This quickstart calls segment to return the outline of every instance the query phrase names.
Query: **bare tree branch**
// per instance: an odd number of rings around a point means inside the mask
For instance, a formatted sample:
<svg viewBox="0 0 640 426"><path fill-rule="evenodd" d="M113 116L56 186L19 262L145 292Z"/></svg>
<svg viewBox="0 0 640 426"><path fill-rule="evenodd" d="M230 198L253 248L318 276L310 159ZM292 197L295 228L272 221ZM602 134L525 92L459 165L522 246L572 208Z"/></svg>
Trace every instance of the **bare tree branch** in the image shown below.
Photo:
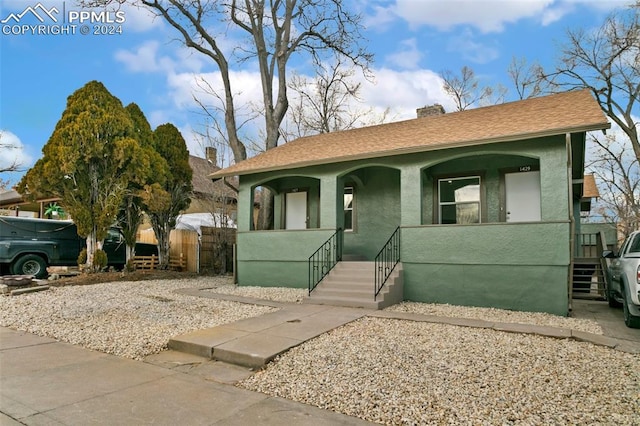
<svg viewBox="0 0 640 426"><path fill-rule="evenodd" d="M567 31L568 40L563 47L559 62L553 71L544 73L540 76L556 91L562 91L586 88L590 90L599 103L604 113L623 130L628 137L637 160L640 161L640 143L638 135L638 123L633 120L638 115L637 104L640 100L640 2L608 17L602 26L595 31L587 31L583 29Z"/></svg>
<svg viewBox="0 0 640 426"><path fill-rule="evenodd" d="M600 188L600 198L597 203L596 213L606 220L617 223L619 230L624 236L640 227L640 164L630 151L624 149L624 144L619 141L612 134L602 138L590 137L594 147L590 160L586 167L587 172L593 173Z"/></svg>
<svg viewBox="0 0 640 426"><path fill-rule="evenodd" d="M506 95L506 88L500 85L495 88L488 86L482 87L473 70L466 66L462 66L459 77L449 70L442 71L439 76L444 80L443 88L455 103L457 111L462 111L470 108L492 104L503 103Z"/></svg>

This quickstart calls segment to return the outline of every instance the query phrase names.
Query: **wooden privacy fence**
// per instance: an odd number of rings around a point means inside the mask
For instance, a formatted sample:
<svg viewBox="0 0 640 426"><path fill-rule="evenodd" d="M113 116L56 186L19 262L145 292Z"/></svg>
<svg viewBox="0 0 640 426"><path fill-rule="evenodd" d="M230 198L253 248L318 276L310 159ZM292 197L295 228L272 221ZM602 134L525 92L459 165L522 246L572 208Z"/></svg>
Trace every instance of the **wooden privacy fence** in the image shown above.
<svg viewBox="0 0 640 426"><path fill-rule="evenodd" d="M199 272L199 248L198 233L190 230L175 229L170 232L170 267L176 269L185 270L189 272ZM138 237L138 241L153 244L157 244L153 229L140 231ZM147 265L151 261L146 259Z"/></svg>
<svg viewBox="0 0 640 426"><path fill-rule="evenodd" d="M234 270L233 259L233 247L236 242L236 229L232 228L224 228L204 227L201 227L202 236L201 238L200 261L201 272L215 273L220 274L230 273Z"/></svg>

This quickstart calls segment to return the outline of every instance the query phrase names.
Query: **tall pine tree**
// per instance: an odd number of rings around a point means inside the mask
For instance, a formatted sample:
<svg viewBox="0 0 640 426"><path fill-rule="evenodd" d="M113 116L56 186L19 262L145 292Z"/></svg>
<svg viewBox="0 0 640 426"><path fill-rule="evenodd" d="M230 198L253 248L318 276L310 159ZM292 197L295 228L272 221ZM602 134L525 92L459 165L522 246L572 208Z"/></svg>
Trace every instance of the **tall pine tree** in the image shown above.
<svg viewBox="0 0 640 426"><path fill-rule="evenodd" d="M92 268L95 251L100 249L109 227L115 223L117 214L131 181L144 184L146 175L140 168L140 155L142 151L135 135L132 120L118 99L109 93L101 82L91 81L67 98L67 105L51 136L43 149L43 156L23 178L17 188L24 194L39 195L45 194L59 196L66 210L70 214L77 226L79 235L87 239L87 265Z"/></svg>
<svg viewBox="0 0 640 426"><path fill-rule="evenodd" d="M189 206L192 189L192 170L189 164L189 154L184 140L178 129L171 124L163 124L154 131L154 148L166 162L169 167L165 184L156 183L145 186L143 197L146 212L150 219L158 243L160 268L168 268L169 258L169 233L175 226L178 215Z"/></svg>
<svg viewBox="0 0 640 426"><path fill-rule="evenodd" d="M124 107L132 121L134 137L138 142L141 150L137 157L139 162L137 179L129 182L118 217L118 222L125 240L126 248L126 260L128 261L135 256L135 247L137 232L143 220L143 205L141 196L145 185L150 185L154 183L164 186L168 170L168 166L165 160L155 151L153 131L142 111L134 102Z"/></svg>

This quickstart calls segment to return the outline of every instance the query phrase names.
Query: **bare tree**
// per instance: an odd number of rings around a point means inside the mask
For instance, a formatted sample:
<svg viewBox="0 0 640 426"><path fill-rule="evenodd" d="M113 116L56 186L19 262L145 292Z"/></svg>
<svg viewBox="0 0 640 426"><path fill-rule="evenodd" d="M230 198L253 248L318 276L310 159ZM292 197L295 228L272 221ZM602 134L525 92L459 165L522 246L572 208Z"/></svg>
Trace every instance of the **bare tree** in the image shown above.
<svg viewBox="0 0 640 426"><path fill-rule="evenodd" d="M220 1L198 0L129 0L147 7L161 17L179 33L184 44L209 58L218 68L224 92L224 125L234 158L238 162L247 158L247 150L237 131L236 110L231 75L232 68L252 59L256 62L260 73L265 133L264 150L277 147L280 125L285 117L289 104L287 92L287 69L291 58L297 53L310 55L317 64L323 56L339 55L366 71L373 57L359 45L361 39L361 17L344 6L342 0L234 0ZM127 0L80 0L84 5L102 6L126 2ZM271 203L263 199L262 211L271 212L262 222L266 225L272 218ZM229 40L240 39L229 50Z"/></svg>
<svg viewBox="0 0 640 426"><path fill-rule="evenodd" d="M443 88L455 103L457 111L461 111L475 107L503 103L506 95L506 90L503 86L499 85L494 88L487 86L482 87L473 70L469 67L463 66L460 71L460 75L455 75L451 70L446 70L440 73L440 77L444 80Z"/></svg>
<svg viewBox="0 0 640 426"><path fill-rule="evenodd" d="M387 118L389 111L388 107L382 114L376 113L373 107L365 108L358 108L357 104L361 102L359 95L361 84L353 81L355 69L345 67L341 60L337 60L330 65L318 64L316 77L311 79L295 73L288 86L292 91L292 102L289 109L289 127L282 130L283 137L287 140L310 135L350 129L360 125L382 124Z"/></svg>
<svg viewBox="0 0 640 426"><path fill-rule="evenodd" d="M22 148L6 140L6 137L4 137L4 132L0 129L0 151L1 157L6 158L4 159L14 157L14 156L10 154L10 151L20 149ZM16 156L10 163L3 164L0 165L0 173L20 171L21 164Z"/></svg>
<svg viewBox="0 0 640 426"><path fill-rule="evenodd" d="M591 137L594 147L591 156L592 160L588 163L586 168L589 172L593 173L600 188L600 197L595 212L604 219L618 224L618 231L624 235L640 228L640 164L631 152L612 134L602 138Z"/></svg>
<svg viewBox="0 0 640 426"><path fill-rule="evenodd" d="M558 91L586 88L592 92L606 115L621 128L628 137L637 160L640 161L640 143L638 137L638 123L634 121L633 113L638 114L637 103L640 99L640 1L634 5L610 15L601 27L594 31L582 29L567 31L568 40L563 47L561 57L554 71L546 73L541 76Z"/></svg>
<svg viewBox="0 0 640 426"><path fill-rule="evenodd" d="M513 57L510 63L507 71L511 81L515 88L519 100L532 98L540 96L549 92L550 88L547 80L540 78L543 73L542 67L538 63L528 64L526 59Z"/></svg>

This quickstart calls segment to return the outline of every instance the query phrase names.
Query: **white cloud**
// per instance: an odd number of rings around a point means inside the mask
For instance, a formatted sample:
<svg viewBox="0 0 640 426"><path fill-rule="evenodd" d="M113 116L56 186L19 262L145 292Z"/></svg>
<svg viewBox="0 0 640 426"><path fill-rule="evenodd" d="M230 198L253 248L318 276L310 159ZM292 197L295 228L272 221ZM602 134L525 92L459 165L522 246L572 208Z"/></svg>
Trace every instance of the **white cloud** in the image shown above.
<svg viewBox="0 0 640 426"><path fill-rule="evenodd" d="M178 108L194 108L198 106L194 99L194 96L207 105L219 105L219 100L215 95L224 97L224 90L220 73L216 71L208 73L177 73L169 74L167 78L171 99ZM262 100L262 92L259 73L248 71L230 71L230 77L236 110L242 110L251 105Z"/></svg>
<svg viewBox="0 0 640 426"><path fill-rule="evenodd" d="M561 19L578 7L587 8L602 12L629 6L633 0L484 0L396 0L372 7L373 12L367 16L366 23L368 27L380 26L383 30L387 28L398 18L405 20L412 27L428 26L447 31L461 25L474 27L483 33L500 32L504 30L505 25L524 19L536 19L543 27Z"/></svg>
<svg viewBox="0 0 640 426"><path fill-rule="evenodd" d="M363 84L360 94L363 103L353 102L352 109L360 108L364 109L373 108L375 113L381 113L390 108L389 119L395 120L416 118L416 108L437 103L442 104L447 111L454 111L454 106L448 95L442 89L443 82L437 73L426 69L403 70L399 71L388 68L373 69L376 79L375 83L368 81L360 73L354 78ZM219 72L210 73L178 73L168 75L167 80L168 91L166 97L174 107L149 113L149 120L153 127L168 121L176 123L175 117L183 112L189 113L189 124L180 125L190 152L194 155L202 155L202 142L198 140L198 136L193 134L193 129L199 129L206 124L199 105L194 101L194 96L207 105L215 112L215 108L220 106L220 100L207 88L207 84L221 96L224 94ZM259 72L240 71L231 73L230 77L235 91L234 102L236 107L238 125L242 124L252 113L254 106L261 105L262 95ZM257 138L264 122L259 118L241 128L241 134L251 138ZM315 76L306 76L311 79Z"/></svg>
<svg viewBox="0 0 640 426"><path fill-rule="evenodd" d="M533 17L543 12L546 7L552 4L553 0L508 1L500 0L486 0L482 1L466 0L452 0L448 1L436 0L397 0L394 10L396 15L406 20L410 25L415 27L423 25L433 26L441 30L448 30L458 25L470 25L475 27L483 33L499 32L504 29L505 24L515 22L521 19Z"/></svg>
<svg viewBox="0 0 640 426"><path fill-rule="evenodd" d="M396 17L391 8L380 6L373 6L374 12L366 16L363 23L367 29L375 29L379 31L383 31L387 29L390 24L396 19Z"/></svg>
<svg viewBox="0 0 640 426"><path fill-rule="evenodd" d="M390 116L396 119L410 119L416 117L416 109L428 105L438 103L444 106L445 110L450 111L454 110L453 104L442 88L442 80L437 73L426 69L398 71L387 68L375 69L376 83L371 83L364 81L361 92L365 107L373 107L378 111L383 111L387 108L391 109Z"/></svg>
<svg viewBox="0 0 640 426"><path fill-rule="evenodd" d="M418 69L419 63L423 56L422 52L417 48L417 42L415 38L400 41L400 46L397 52L386 56L385 58L385 62L404 69Z"/></svg>
<svg viewBox="0 0 640 426"><path fill-rule="evenodd" d="M147 114L147 119L152 129L154 129L160 125L170 122L171 118L171 111L163 110L155 110Z"/></svg>
<svg viewBox="0 0 640 426"><path fill-rule="evenodd" d="M543 11L541 18L541 25L546 26L558 21L568 14L572 12L576 8L570 3L563 3L556 6L553 6Z"/></svg>
<svg viewBox="0 0 640 426"><path fill-rule="evenodd" d="M195 72L199 72L203 66L203 61L200 55L187 48L180 46L172 50L171 53L175 58L162 54L161 50L162 46L157 40L147 40L131 50L121 49L117 50L114 55L116 61L123 63L128 70L134 72L158 72L173 73L186 70Z"/></svg>
<svg viewBox="0 0 640 426"><path fill-rule="evenodd" d="M124 64L127 69L134 72L153 72L161 70L161 66L156 57L158 52L159 42L155 41L146 41L140 45L133 51L121 49L117 50L114 55L116 60Z"/></svg>
<svg viewBox="0 0 640 426"><path fill-rule="evenodd" d="M17 135L9 131L0 129L0 169L8 168L14 164L18 165L21 169L25 169L31 166L33 159L25 150L25 146Z"/></svg>
<svg viewBox="0 0 640 426"><path fill-rule="evenodd" d="M457 35L451 37L447 47L448 50L462 55L462 57L474 63L485 64L499 57L500 53L498 48L489 46L489 45L478 42L478 37L476 37L470 29L466 29Z"/></svg>

